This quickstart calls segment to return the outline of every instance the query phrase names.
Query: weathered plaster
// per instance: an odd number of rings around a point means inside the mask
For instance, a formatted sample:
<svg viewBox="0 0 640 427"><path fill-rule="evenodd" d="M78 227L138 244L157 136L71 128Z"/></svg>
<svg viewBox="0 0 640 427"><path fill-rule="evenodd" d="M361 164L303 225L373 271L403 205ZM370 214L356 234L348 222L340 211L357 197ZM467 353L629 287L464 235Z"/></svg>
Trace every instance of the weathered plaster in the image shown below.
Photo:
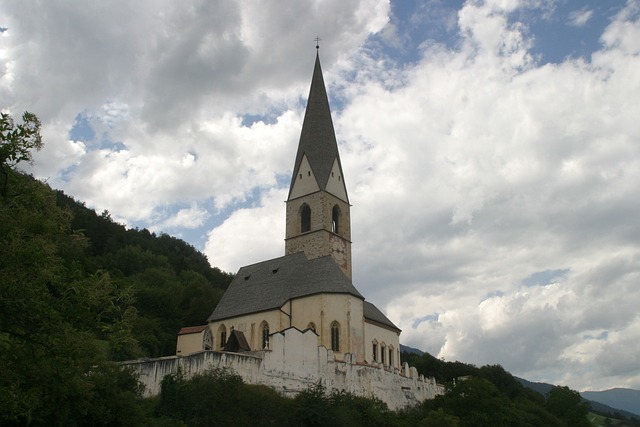
<svg viewBox="0 0 640 427"><path fill-rule="evenodd" d="M302 332L294 327L272 335L270 341L270 349L247 353L234 353L214 351L204 351L185 356L176 356L145 360L123 362L122 365L132 368L146 387L145 394L151 396L159 394L161 381L167 375L180 369L188 377L211 368L228 368L241 376L246 383L267 385L287 396L292 396L319 382L325 385L327 391L346 391L362 397L375 397L385 402L389 408L394 410L432 398L443 393L445 389L431 378L426 379L406 364L400 369L394 369L380 365L356 363L356 357L351 354L344 354L344 360L336 360L332 351L323 346L317 346L317 335L309 330Z"/></svg>

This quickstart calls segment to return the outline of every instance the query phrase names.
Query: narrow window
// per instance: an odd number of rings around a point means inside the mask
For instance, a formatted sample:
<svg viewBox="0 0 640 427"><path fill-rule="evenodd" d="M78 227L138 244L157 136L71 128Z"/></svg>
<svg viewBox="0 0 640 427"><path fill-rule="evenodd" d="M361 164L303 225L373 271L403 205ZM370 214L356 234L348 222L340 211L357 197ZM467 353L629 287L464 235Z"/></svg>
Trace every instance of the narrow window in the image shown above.
<svg viewBox="0 0 640 427"><path fill-rule="evenodd" d="M203 350L207 351L213 349L213 337L211 331L209 327L206 327L208 328L204 331L203 340Z"/></svg>
<svg viewBox="0 0 640 427"><path fill-rule="evenodd" d="M378 348L377 342L374 341L372 347L373 357L373 361L376 362L377 362L377 358Z"/></svg>
<svg viewBox="0 0 640 427"><path fill-rule="evenodd" d="M385 358L386 348L383 343L383 345L381 345L381 358L380 362L384 365L385 365Z"/></svg>
<svg viewBox="0 0 640 427"><path fill-rule="evenodd" d="M263 321L262 330L262 349L268 349L269 347L269 327L268 323L264 322Z"/></svg>
<svg viewBox="0 0 640 427"><path fill-rule="evenodd" d="M389 349L389 364L390 366L394 366L394 351L393 346L390 346Z"/></svg>
<svg viewBox="0 0 640 427"><path fill-rule="evenodd" d="M337 234L339 230L340 210L337 205L333 207L332 212L332 231Z"/></svg>
<svg viewBox="0 0 640 427"><path fill-rule="evenodd" d="M334 321L331 325L331 347L332 351L337 352L341 351L340 350L340 326L338 322Z"/></svg>
<svg viewBox="0 0 640 427"><path fill-rule="evenodd" d="M219 345L219 350L223 350L225 345L226 345L226 337L227 339L226 327L222 324L218 329L218 334L220 338Z"/></svg>
<svg viewBox="0 0 640 427"><path fill-rule="evenodd" d="M301 209L300 213L301 223L301 231L302 233L310 231L311 227L311 210L309 206L310 205L304 204Z"/></svg>

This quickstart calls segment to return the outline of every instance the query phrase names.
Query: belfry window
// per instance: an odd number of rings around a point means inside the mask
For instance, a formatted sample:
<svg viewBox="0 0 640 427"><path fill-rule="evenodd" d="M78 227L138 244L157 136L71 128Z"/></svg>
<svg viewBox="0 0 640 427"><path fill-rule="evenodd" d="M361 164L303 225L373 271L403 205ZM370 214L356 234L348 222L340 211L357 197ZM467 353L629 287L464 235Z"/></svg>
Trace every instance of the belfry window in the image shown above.
<svg viewBox="0 0 640 427"><path fill-rule="evenodd" d="M340 210L337 205L333 207L332 212L332 231L337 234L340 232L339 224L340 220Z"/></svg>
<svg viewBox="0 0 640 427"><path fill-rule="evenodd" d="M301 227L301 231L302 233L310 231L311 227L311 210L308 204L303 204L300 211Z"/></svg>
<svg viewBox="0 0 640 427"><path fill-rule="evenodd" d="M269 347L269 327L268 323L264 322L262 322L262 328L261 326L262 336L262 349L268 349Z"/></svg>
<svg viewBox="0 0 640 427"><path fill-rule="evenodd" d="M340 326L338 322L334 321L331 325L331 347L332 351L337 352L341 351L340 350Z"/></svg>

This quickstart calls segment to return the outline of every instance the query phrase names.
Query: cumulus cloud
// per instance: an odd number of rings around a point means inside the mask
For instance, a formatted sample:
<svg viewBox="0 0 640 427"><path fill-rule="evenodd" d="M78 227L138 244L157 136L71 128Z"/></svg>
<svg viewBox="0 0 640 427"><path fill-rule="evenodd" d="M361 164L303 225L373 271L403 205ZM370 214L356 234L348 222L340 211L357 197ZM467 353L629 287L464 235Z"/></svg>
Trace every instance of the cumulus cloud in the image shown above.
<svg viewBox="0 0 640 427"><path fill-rule="evenodd" d="M236 271L239 266L251 264L284 255L284 202L288 192L284 189L272 189L263 193L256 206L235 210L225 222L208 233L208 239L204 251L211 263L226 271Z"/></svg>
<svg viewBox="0 0 640 427"><path fill-rule="evenodd" d="M172 217L162 223L157 225L157 228L161 230L165 229L180 228L192 229L202 226L209 215L207 210L200 207L194 204L189 208L181 209Z"/></svg>
<svg viewBox="0 0 640 427"><path fill-rule="evenodd" d="M593 15L593 10L584 7L580 9L572 11L569 15L568 19L569 19L568 23L572 26L579 27L586 25Z"/></svg>
<svg viewBox="0 0 640 427"><path fill-rule="evenodd" d="M308 90L306 83L313 63L313 55L300 56L300 51L312 52L313 40L320 33L333 47L332 61L339 52L351 52L372 32L380 30L386 22L389 3L378 1L321 2L311 8L291 3L292 8L282 8L279 2L224 2L194 1L186 5L163 2L112 5L101 9L87 3L79 6L53 1L40 6L37 14L28 10L29 4L19 3L4 7L7 30L2 33L2 62L5 67L1 96L14 111L31 110L40 116L47 141L33 172L87 201L90 206L109 209L129 222L142 220L161 223L167 202L188 202L213 197L218 208L242 198L254 188L273 186L277 175L291 166L281 147L296 144L295 131L302 109L299 97ZM79 140L87 147L82 160L63 181L59 172L77 163L77 153L61 153L77 115L82 115L96 136L94 141ZM257 115L258 123L246 125L240 117L245 114ZM195 158L189 166L183 160L186 152Z"/></svg>

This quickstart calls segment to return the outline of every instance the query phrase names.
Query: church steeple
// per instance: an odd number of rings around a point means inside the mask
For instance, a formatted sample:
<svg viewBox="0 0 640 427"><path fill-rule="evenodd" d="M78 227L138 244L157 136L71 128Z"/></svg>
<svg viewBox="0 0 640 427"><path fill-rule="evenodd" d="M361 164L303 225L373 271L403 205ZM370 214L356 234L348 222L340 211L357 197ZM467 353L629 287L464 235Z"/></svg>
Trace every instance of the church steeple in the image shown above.
<svg viewBox="0 0 640 427"><path fill-rule="evenodd" d="M307 105L290 185L289 199L301 196L312 191L323 190L328 191L348 202L348 198L342 174L342 169L326 90L319 57L317 53ZM306 178L312 177L315 183L303 182L306 173ZM307 165L309 170L304 170Z"/></svg>
<svg viewBox="0 0 640 427"><path fill-rule="evenodd" d="M285 250L287 254L304 251L308 259L331 255L347 276L351 278L350 207L343 175L341 163L326 90L319 57L317 53L305 115L295 161L287 203Z"/></svg>

